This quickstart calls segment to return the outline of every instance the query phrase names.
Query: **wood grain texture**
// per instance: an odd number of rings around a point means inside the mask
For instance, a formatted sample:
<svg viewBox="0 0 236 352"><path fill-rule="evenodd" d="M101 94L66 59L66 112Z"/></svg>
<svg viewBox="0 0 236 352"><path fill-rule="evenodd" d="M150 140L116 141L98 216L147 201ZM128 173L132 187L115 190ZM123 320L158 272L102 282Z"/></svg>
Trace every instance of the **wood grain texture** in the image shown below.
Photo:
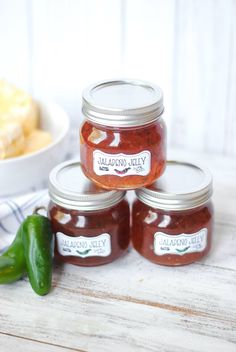
<svg viewBox="0 0 236 352"><path fill-rule="evenodd" d="M230 21L231 25L230 38L229 59L228 66L228 86L227 105L226 124L225 133L226 142L225 149L225 153L229 154L231 153L236 155L236 121L235 117L236 105L236 83L235 85L236 79L236 24L234 19L236 11L236 2L232 0L231 5L231 14Z"/></svg>
<svg viewBox="0 0 236 352"><path fill-rule="evenodd" d="M31 81L30 78L30 69L31 65L29 45L29 26L28 0L8 0L10 1L0 0L0 43L1 47L0 64L0 79L3 78L25 89L29 90Z"/></svg>
<svg viewBox="0 0 236 352"><path fill-rule="evenodd" d="M236 155L236 122L235 117L236 103L236 26L235 22L236 10L236 0L88 0L30 0L0 0L0 39L1 45L0 68L0 76L28 90L38 99L53 100L60 104L68 111L74 126L78 127L82 120L81 109L81 95L84 87L98 80L120 77L139 78L155 82L163 88L165 100L165 118L168 128L168 145L182 147L192 150L217 152L221 154Z"/></svg>
<svg viewBox="0 0 236 352"><path fill-rule="evenodd" d="M212 350L216 352L234 352L236 347L236 257L235 253L236 241L236 212L235 208L236 194L235 182L236 166L233 159L204 154L190 154L182 150L169 150L169 156L199 161L208 166L214 175L214 203L216 211L213 245L210 254L202 260L191 265L180 267L166 267L153 264L141 257L132 249L123 257L109 265L91 268L81 268L70 265L56 265L53 278L53 291L45 297L38 297L32 291L26 278L14 284L0 287L1 302L0 319L0 344L5 347L0 352L15 352L15 346L28 349L32 346L41 351L41 346L45 347L44 351L60 351L59 346L64 350L107 352L133 351L198 352L208 352ZM7 347L7 338L9 336L9 346Z"/></svg>
<svg viewBox="0 0 236 352"><path fill-rule="evenodd" d="M125 18L123 19L125 28L125 32L123 49L124 53L123 72L126 77L137 78L151 81L160 86L163 90L164 94L165 112L164 116L167 124L171 126L171 118L173 113L172 108L172 78L173 74L174 36L175 4L175 0L168 0L164 1L160 0L127 0L126 5ZM171 130L168 137L171 141Z"/></svg>
<svg viewBox="0 0 236 352"><path fill-rule="evenodd" d="M41 342L39 342L29 338L25 338L17 337L15 335L0 333L1 351L8 351L27 352L59 352L74 351L83 352L82 350L65 348L61 346L57 346L50 343L49 344Z"/></svg>
<svg viewBox="0 0 236 352"><path fill-rule="evenodd" d="M33 0L31 8L33 47L32 45L33 65L32 79L33 81L33 92L38 98L55 100L68 110L72 119L77 124L82 121L81 111L81 100L82 90L88 85L100 80L119 75L119 67L121 56L120 25L120 17L121 5L120 0L103 0L99 1L93 0L88 1L80 0L59 0L41 1Z"/></svg>
<svg viewBox="0 0 236 352"><path fill-rule="evenodd" d="M209 151L225 152L227 143L227 152L233 154L233 143L227 134L227 127L232 128L232 123L226 124L229 118L229 107L232 103L229 94L229 85L234 85L232 78L236 69L236 65L232 58L231 48L235 46L235 38L233 34L234 23L233 22L235 7L234 1L228 0L210 1L181 0L176 2L175 40L173 88L173 122L171 126L173 139L172 140L173 145L195 149Z"/></svg>

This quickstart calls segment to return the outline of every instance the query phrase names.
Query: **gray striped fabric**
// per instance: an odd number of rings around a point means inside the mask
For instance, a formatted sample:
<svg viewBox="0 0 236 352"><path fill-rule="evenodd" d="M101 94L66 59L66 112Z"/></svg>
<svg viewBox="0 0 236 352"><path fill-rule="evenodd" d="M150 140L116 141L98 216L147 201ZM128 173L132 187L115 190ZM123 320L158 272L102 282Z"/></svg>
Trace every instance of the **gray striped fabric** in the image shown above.
<svg viewBox="0 0 236 352"><path fill-rule="evenodd" d="M0 253L4 252L13 240L18 229L21 223L25 218L27 216L33 213L34 209L41 206L47 207L49 201L48 190L40 191L13 198L0 199Z"/></svg>

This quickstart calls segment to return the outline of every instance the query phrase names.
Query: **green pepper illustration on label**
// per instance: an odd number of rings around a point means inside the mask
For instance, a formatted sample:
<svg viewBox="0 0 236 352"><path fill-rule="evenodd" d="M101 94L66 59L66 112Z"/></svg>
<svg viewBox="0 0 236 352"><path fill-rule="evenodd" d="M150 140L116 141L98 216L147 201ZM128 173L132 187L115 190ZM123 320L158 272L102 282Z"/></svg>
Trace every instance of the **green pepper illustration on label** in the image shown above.
<svg viewBox="0 0 236 352"><path fill-rule="evenodd" d="M83 251L76 250L77 253L82 256L86 256L91 250L92 249L87 249Z"/></svg>
<svg viewBox="0 0 236 352"><path fill-rule="evenodd" d="M182 249L175 248L177 249L175 250L179 253L183 253L187 251L190 247L191 246L188 246Z"/></svg>

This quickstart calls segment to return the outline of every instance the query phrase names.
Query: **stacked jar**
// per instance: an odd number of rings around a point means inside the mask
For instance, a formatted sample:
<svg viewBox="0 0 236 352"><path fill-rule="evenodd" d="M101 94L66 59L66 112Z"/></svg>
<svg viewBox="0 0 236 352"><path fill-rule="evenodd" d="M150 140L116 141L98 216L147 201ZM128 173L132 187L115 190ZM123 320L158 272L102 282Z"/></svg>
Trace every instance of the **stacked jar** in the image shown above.
<svg viewBox="0 0 236 352"><path fill-rule="evenodd" d="M60 165L51 172L49 189L51 197L49 212L56 238L55 254L61 260L75 264L89 266L108 263L122 255L129 246L130 232L134 248L142 255L155 263L167 265L177 265L190 263L197 260L209 252L211 244L212 222L212 208L210 201L212 190L212 180L209 172L198 166L182 162L166 162L166 128L162 117L164 109L162 92L160 88L148 82L129 80L105 81L89 86L83 93L83 112L85 119L80 131L81 143L80 149L81 161L70 161ZM129 206L124 193L130 189L135 190L137 198L132 207L132 222L130 227Z"/></svg>

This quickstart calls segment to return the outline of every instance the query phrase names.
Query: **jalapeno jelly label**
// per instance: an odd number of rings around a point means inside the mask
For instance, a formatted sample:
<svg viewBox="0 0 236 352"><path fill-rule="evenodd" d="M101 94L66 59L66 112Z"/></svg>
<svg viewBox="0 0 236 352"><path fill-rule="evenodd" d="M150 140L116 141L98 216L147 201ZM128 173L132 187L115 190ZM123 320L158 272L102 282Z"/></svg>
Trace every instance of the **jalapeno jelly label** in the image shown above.
<svg viewBox="0 0 236 352"><path fill-rule="evenodd" d="M167 254L184 255L190 253L203 251L206 247L207 243L207 230L208 229L204 228L199 231L195 233L191 234L187 234L183 233L178 235L168 235L164 233L160 232L156 232L154 235L154 253L159 256Z"/></svg>
<svg viewBox="0 0 236 352"><path fill-rule="evenodd" d="M110 235L107 233L92 237L88 237L82 236L74 237L66 235L60 232L56 233L57 248L59 253L63 256L74 256L83 258L97 256L105 257L111 255L111 242Z"/></svg>
<svg viewBox="0 0 236 352"><path fill-rule="evenodd" d="M93 153L93 164L94 172L98 175L115 175L121 177L135 175L145 176L149 174L151 166L151 153L146 150L141 152L137 154L133 154L129 155L121 153L117 154L109 154L102 152L96 149Z"/></svg>

